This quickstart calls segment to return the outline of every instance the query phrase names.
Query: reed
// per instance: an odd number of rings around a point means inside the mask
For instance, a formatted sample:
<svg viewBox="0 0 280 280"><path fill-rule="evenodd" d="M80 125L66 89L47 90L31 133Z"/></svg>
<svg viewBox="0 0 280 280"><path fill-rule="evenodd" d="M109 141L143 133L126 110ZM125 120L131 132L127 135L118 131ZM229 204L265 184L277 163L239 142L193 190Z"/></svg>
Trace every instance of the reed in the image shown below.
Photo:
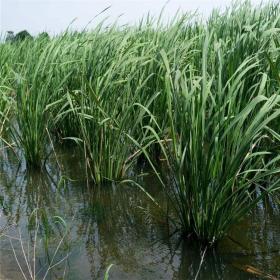
<svg viewBox="0 0 280 280"><path fill-rule="evenodd" d="M1 140L5 142L7 141L5 139L4 141L4 137L7 133L9 128L9 117L11 114L12 109L13 105L13 98L6 93L10 89L5 86L5 82L2 80L0 84L2 84L2 86L0 88L0 142Z"/></svg>
<svg viewBox="0 0 280 280"><path fill-rule="evenodd" d="M190 69L184 72L179 71L171 72L165 52L162 54L166 67L165 88L167 97L168 127L166 131L153 132L156 139L166 139L161 143L162 153L168 165L161 174L154 168L159 175L176 216L179 220L179 226L184 234L191 234L203 242L214 244L218 240L225 236L230 227L246 216L250 211L266 194L270 194L279 189L279 156L270 152L268 148L272 143L272 130L268 127L271 122L279 117L279 90L269 97L265 96L266 76L257 84L252 86L250 91L246 93L250 96L248 104L241 106L243 97L242 93L248 72L259 66L251 59L246 59L224 86L222 82L224 73L220 69L218 77L212 78L207 71L208 63L209 36L206 36L202 55L202 75L197 75L197 71ZM214 80L219 81L215 85Z"/></svg>
<svg viewBox="0 0 280 280"><path fill-rule="evenodd" d="M172 20L166 23L161 19L146 17L136 26L120 26L116 23L107 27L103 21L91 31L73 32L67 31L52 38L42 36L29 40L0 44L0 90L1 132L9 125L11 134L19 149L23 151L28 167L41 167L53 143L72 140L79 145L85 157L88 171L94 183L101 184L108 180L129 179L129 170L134 167L138 156L144 154L156 172L155 163L164 158L167 163L167 171L159 177L174 208L176 217L184 232L190 232L202 240L214 242L224 236L231 225L246 215L262 196L277 189L278 158L279 134L279 38L280 19L279 6L273 3L254 8L247 2L234 5L223 13L214 11L206 22L191 14L179 14Z"/></svg>

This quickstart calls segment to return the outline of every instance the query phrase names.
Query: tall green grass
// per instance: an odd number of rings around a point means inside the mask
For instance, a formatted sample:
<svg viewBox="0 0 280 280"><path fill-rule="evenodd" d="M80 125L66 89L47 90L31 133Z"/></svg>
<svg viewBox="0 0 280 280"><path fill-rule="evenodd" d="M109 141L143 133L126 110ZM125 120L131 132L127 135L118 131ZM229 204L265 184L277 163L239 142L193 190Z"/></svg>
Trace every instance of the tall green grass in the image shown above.
<svg viewBox="0 0 280 280"><path fill-rule="evenodd" d="M159 177L173 206L178 221L184 232L191 232L200 239L213 242L224 236L231 225L246 215L262 196L277 189L278 158L279 134L279 46L280 14L278 5L270 4L254 8L248 2L234 5L223 13L216 11L205 21L194 15L178 13L174 19L166 23L163 19L144 18L137 26L106 25L103 21L91 31L75 32L67 31L52 38L40 36L31 40L4 43L0 44L0 132L10 127L10 132L19 150L23 152L28 168L42 166L55 142L68 144L69 140L79 145L86 159L87 171L94 183L101 184L108 180L119 180L129 177L129 170L135 167L137 157L144 153ZM165 173L160 171L159 161L167 162Z"/></svg>
<svg viewBox="0 0 280 280"><path fill-rule="evenodd" d="M207 52L209 45L206 36L204 50L202 56L202 75L196 75L196 71L191 69L183 73L179 71L171 72L165 54L162 55L167 67L165 90L167 97L168 130L154 133L157 140L163 137L167 140L161 143L163 156L166 160L167 166L159 177L179 219L179 224L184 234L191 234L203 241L214 243L225 235L231 226L237 222L253 208L263 196L279 189L279 158L277 154L267 159L271 154L263 143L267 145L272 144L272 139L268 132L268 125L274 120L278 118L280 113L279 102L279 90L269 97L264 96L266 79L263 77L260 83L253 85L250 91L250 101L240 109L240 104L246 76L251 69L259 66L250 59L244 62L225 85L221 84L223 73L219 73L216 86L212 81L216 80L207 73Z"/></svg>
<svg viewBox="0 0 280 280"><path fill-rule="evenodd" d="M95 184L99 184L109 180L119 180L127 175L127 173L134 162L141 152L133 143L128 136L135 138L142 145L148 142L149 138L142 130L143 121L148 118L147 113L149 105L154 101L154 98L148 101L145 107L136 101L130 94L130 85L120 86L120 96L116 95L108 87L104 93L101 85L97 84L94 89L91 85L88 90L76 91L71 94L66 95L67 101L71 108L70 112L76 117L79 131L78 132L79 137L69 137L69 139L75 140L80 146L84 152L88 169L92 179ZM135 91L140 92L145 85L145 81ZM62 113L58 115L58 121L63 115L63 109Z"/></svg>
<svg viewBox="0 0 280 280"><path fill-rule="evenodd" d="M0 86L0 143L2 139L3 142L4 140L4 134L7 134L7 132L9 125L9 117L13 108L13 98L6 93L11 90L5 85L5 83L4 79L2 79L0 84L3 86Z"/></svg>

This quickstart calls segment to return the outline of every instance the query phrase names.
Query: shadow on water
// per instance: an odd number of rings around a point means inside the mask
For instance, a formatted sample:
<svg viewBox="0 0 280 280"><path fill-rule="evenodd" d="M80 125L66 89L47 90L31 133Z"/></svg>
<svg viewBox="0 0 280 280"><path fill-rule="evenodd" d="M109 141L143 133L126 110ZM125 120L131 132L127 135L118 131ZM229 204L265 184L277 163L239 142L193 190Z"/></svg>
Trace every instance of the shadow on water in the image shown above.
<svg viewBox="0 0 280 280"><path fill-rule="evenodd" d="M134 186L111 184L100 187L89 186L83 179L85 174L84 162L77 153L70 153L66 150L57 154L62 173L58 167L55 159L50 159L44 171L27 173L24 163L19 165L10 151L2 152L0 159L0 268L0 279L23 279L15 259L10 240L24 272L29 273L25 262L22 247L27 252L32 252L33 246L36 242L36 270L38 279L43 279L50 265L56 264L47 275L47 279L102 279L109 264L114 264L110 272L110 279L196 279L228 279L254 279L259 275L247 270L249 266L280 278L280 255L279 250L280 226L279 204L268 198L260 204L256 210L231 231L230 236L221 242L216 248L210 249L203 255L204 247L190 240L183 241L178 233L172 234L174 230L146 195ZM141 181L153 196L163 201L165 197L154 176L146 176ZM72 180L64 180L65 176ZM204 260L201 265L202 255Z"/></svg>

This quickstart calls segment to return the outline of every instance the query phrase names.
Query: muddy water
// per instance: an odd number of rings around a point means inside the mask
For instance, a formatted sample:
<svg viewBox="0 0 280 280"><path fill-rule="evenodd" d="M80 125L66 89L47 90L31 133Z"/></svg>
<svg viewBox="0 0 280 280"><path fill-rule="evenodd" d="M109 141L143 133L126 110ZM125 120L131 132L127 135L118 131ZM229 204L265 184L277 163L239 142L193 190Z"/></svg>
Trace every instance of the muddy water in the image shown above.
<svg viewBox="0 0 280 280"><path fill-rule="evenodd" d="M57 158L49 159L44 172L27 172L24 163L20 164L11 152L0 151L0 279L23 279L22 272L28 280L35 269L37 279L103 279L106 269L110 264L114 264L110 271L110 279L196 279L253 279L269 277L273 279L280 278L280 214L278 201L269 199L261 202L255 211L232 229L228 238L224 239L216 248L206 251L203 263L200 265L204 248L192 241L182 241L178 233L174 233L172 228L145 194L135 186L113 184L99 188L91 186L85 179L85 170L83 161L80 156L66 150L58 153ZM165 199L160 187L152 176L143 177L140 181L153 196L162 201Z"/></svg>

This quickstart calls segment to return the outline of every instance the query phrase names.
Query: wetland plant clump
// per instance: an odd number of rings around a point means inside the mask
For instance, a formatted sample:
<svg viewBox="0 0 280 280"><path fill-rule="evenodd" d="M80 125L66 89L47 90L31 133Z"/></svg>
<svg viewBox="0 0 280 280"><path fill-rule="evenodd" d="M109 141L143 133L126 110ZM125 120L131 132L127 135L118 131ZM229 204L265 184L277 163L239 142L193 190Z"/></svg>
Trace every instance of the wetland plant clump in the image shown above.
<svg viewBox="0 0 280 280"><path fill-rule="evenodd" d="M270 4L254 8L248 2L234 6L222 13L215 10L206 22L188 14L178 15L169 23L148 17L135 26L124 26L99 24L92 31L74 32L67 31L51 38L46 33L29 40L26 31L14 44L9 40L0 44L0 138L5 131L12 143L24 157L28 168L41 168L55 143L68 143L72 141L79 146L85 158L87 173L94 183L100 185L107 181L131 180L129 171L137 164L137 157L145 158L157 175L172 206L171 214L184 233L191 234L204 241L213 243L225 236L231 226L247 215L264 195L271 195L278 190L279 166L279 101L279 65L280 55L279 46L280 10L278 5Z"/></svg>

